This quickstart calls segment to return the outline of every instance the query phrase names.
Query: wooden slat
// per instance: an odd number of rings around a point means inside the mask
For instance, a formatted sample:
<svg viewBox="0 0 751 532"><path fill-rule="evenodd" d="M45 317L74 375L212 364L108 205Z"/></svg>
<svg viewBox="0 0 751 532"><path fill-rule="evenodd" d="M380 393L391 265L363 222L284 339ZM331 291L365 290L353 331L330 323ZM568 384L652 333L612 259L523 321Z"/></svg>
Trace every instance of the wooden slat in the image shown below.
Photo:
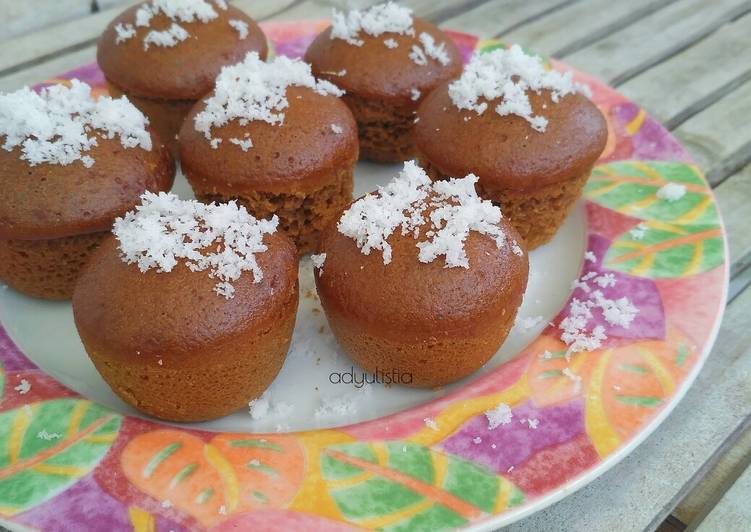
<svg viewBox="0 0 751 532"><path fill-rule="evenodd" d="M700 522L705 515L713 508L748 466L751 461L751 427L748 427L729 450L722 456L718 462L703 478L701 483L697 484L693 490L683 499L673 512L674 516L683 523L694 525Z"/></svg>
<svg viewBox="0 0 751 532"><path fill-rule="evenodd" d="M0 41L31 31L64 21L86 16L91 13L92 5L90 0L34 0L30 1L16 0L0 0Z"/></svg>
<svg viewBox="0 0 751 532"><path fill-rule="evenodd" d="M0 78L0 92L7 92L16 90L26 85L32 85L39 82L66 71L85 64L90 63L96 60L96 48L92 45L76 51L44 62Z"/></svg>
<svg viewBox="0 0 751 532"><path fill-rule="evenodd" d="M29 68L33 68L47 61L60 60L56 64L71 65L62 56L88 48L95 44L100 34L111 20L124 9L125 5L120 5L86 17L57 25L7 41L0 49L0 86L7 91L9 84L4 81L6 77L20 72L22 79L30 79L21 71ZM256 19L261 20L278 12L287 6L295 4L295 0L241 0L234 3ZM42 69L46 73L45 77L59 73L59 71ZM135 3L133 0L129 0L125 3Z"/></svg>
<svg viewBox="0 0 751 532"><path fill-rule="evenodd" d="M442 22L445 27L474 33L483 38L488 38L505 35L519 25L530 22L570 3L562 0L511 0L500 2L496 0L482 4L475 8L447 19Z"/></svg>
<svg viewBox="0 0 751 532"><path fill-rule="evenodd" d="M748 530L751 526L751 466L742 475L703 521L696 527L697 532L713 532L721 530Z"/></svg>
<svg viewBox="0 0 751 532"><path fill-rule="evenodd" d="M751 115L751 80L709 106L680 125L673 133L690 152L696 161L705 171L711 182L715 183L746 165L751 157L751 128L748 120ZM747 195L746 200L751 202L751 189Z"/></svg>
<svg viewBox="0 0 751 532"><path fill-rule="evenodd" d="M727 22L750 10L751 4L750 0L717 0L709 3L704 0L680 0L631 25L611 34L607 37L567 57L567 61L573 65L610 83L617 85L682 50Z"/></svg>
<svg viewBox="0 0 751 532"><path fill-rule="evenodd" d="M674 0L631 0L627 2L614 2L610 0L593 0L573 3L530 23L526 24L503 36L510 41L520 43L544 55L561 57L624 28L659 9L664 7Z"/></svg>
<svg viewBox="0 0 751 532"><path fill-rule="evenodd" d="M751 376L751 331L748 326L748 313L751 306L751 289L747 289L728 306L716 345L694 384L673 412L652 435L618 465L595 481L556 504L509 527L510 532L524 531L551 532L591 530L601 531L640 532L653 529L662 522L686 492L699 482L704 468L708 468L718 457L742 432L751 411L751 396L748 392L748 383Z"/></svg>
<svg viewBox="0 0 751 532"><path fill-rule="evenodd" d="M714 190L726 228L730 253L730 268L732 276L751 265L751 231L749 225L751 210L751 164L726 180Z"/></svg>
<svg viewBox="0 0 751 532"><path fill-rule="evenodd" d="M747 59L749 36L751 32L751 15L745 15L689 48L654 68L647 71L619 87L623 93L641 104L662 122L669 122L677 116L690 116L692 110L697 111L726 93L741 78L748 77L751 67Z"/></svg>

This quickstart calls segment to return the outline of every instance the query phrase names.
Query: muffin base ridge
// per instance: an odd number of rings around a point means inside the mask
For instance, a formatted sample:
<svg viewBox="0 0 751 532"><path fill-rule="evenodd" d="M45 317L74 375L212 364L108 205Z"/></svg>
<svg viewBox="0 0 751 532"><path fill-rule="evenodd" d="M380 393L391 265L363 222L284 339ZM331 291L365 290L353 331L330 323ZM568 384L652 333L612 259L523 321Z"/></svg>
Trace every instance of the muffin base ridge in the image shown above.
<svg viewBox="0 0 751 532"><path fill-rule="evenodd" d="M272 327L260 333L253 328L225 340L222 344L201 349L198 355L204 361L194 362L197 353L186 354L190 363L179 363L180 353L174 353L159 366L153 359L136 360L129 363L119 363L105 353L100 352L82 335L82 340L90 358L105 381L122 400L142 412L159 419L178 422L199 422L219 418L247 406L250 401L259 397L269 386L281 369L288 351L296 318L298 290L294 289L294 302Z"/></svg>
<svg viewBox="0 0 751 532"><path fill-rule="evenodd" d="M213 191L194 190L197 199L204 202L224 202L235 200L246 206L251 213L258 218L269 218L275 214L279 217L279 228L294 241L301 255L316 251L323 230L352 201L353 181L353 169L339 170L335 178L320 188L308 194L300 192L275 193L256 191L233 195L228 195Z"/></svg>
<svg viewBox="0 0 751 532"><path fill-rule="evenodd" d="M412 132L415 116L415 106L401 107L385 101L364 98L353 94L345 94L342 98L349 107L358 125L358 134L360 145L360 158L377 162L399 162L412 158L415 152L415 147L412 137Z"/></svg>
<svg viewBox="0 0 751 532"><path fill-rule="evenodd" d="M484 186L481 182L476 185L478 195L501 206L504 217L508 218L523 238L527 248L531 250L547 243L553 238L580 196L591 172L590 168L587 172L562 182L530 190L519 190L501 189ZM432 180L441 180L453 177L445 174L423 157L420 157L420 164Z"/></svg>
<svg viewBox="0 0 751 532"><path fill-rule="evenodd" d="M458 334L441 338L427 337L407 342L370 332L366 328L339 314L338 310L324 306L325 312L338 343L348 356L366 371L373 374L379 371L388 374L394 372L400 376L400 384L417 388L430 388L449 384L472 374L492 358L504 342L513 326L517 311L508 312L500 325L496 324L479 333L475 331L467 335Z"/></svg>
<svg viewBox="0 0 751 532"><path fill-rule="evenodd" d="M34 297L53 300L66 300L71 298L80 272L92 253L109 232L97 232L88 234L52 239L36 240L0 239L0 280L22 293Z"/></svg>

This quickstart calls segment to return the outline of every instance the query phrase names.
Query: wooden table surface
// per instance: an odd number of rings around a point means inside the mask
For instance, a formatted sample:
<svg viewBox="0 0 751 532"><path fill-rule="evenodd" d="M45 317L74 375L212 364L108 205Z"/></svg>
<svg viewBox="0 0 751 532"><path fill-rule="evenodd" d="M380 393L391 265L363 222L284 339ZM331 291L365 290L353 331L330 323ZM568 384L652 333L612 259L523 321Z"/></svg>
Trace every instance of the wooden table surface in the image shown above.
<svg viewBox="0 0 751 532"><path fill-rule="evenodd" d="M413 0L405 2L418 14L444 26L478 34L482 37L501 37L558 58L613 85L664 123L689 151L713 185L729 238L731 280L729 301L717 343L695 384L664 424L633 453L593 483L552 506L508 528L515 531L623 531L700 529L704 531L751 530L751 351L751 126L751 0ZM0 0L0 91L9 91L94 60L96 39L108 22L131 1L123 0ZM332 7L346 5L346 0L238 0L239 5L258 20L325 18ZM349 3L359 7L373 2L362 0Z"/></svg>

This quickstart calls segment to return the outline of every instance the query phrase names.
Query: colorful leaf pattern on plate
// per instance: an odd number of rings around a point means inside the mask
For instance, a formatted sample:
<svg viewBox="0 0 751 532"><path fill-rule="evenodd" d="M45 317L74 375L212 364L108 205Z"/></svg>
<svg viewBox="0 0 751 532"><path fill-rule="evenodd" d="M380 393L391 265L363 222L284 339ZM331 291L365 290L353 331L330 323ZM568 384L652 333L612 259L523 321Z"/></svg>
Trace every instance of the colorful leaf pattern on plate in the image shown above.
<svg viewBox="0 0 751 532"><path fill-rule="evenodd" d="M92 470L107 451L117 435L121 417L90 401L79 399L62 399L29 404L0 413L0 514L13 515L45 500L68 487Z"/></svg>
<svg viewBox="0 0 751 532"><path fill-rule="evenodd" d="M149 420L121 417L80 398L43 373L15 347L0 325L0 389L6 379L0 409L0 515L36 530L81 520L76 516L94 514L99 528L116 530L283 529L317 530L367 528L411 531L443 529L481 523L514 507L541 505L579 476L603 470L611 463L614 451L643 436L653 416L672 407L704 358L722 303L724 237L711 190L678 142L639 106L583 73L572 71L574 78L593 87L593 100L608 120L609 141L585 191L589 250L596 252L596 262L585 261L584 271L614 274L618 285L607 290L608 297L630 296L641 309L630 329L607 326L608 339L601 349L567 358L553 325L515 358L441 399L397 414L349 427L284 435L226 434L165 427ZM278 54L299 55L325 25L323 21L264 24ZM87 65L52 80L61 83L75 77L91 83L98 94L105 90L104 78L96 65ZM487 51L505 44L450 31L465 60L475 48ZM513 409L514 423L490 430L483 412L503 401ZM686 185L687 195L672 203L656 199L656 191L669 181ZM681 304L701 286L702 313L680 312ZM12 389L24 378L33 386L25 396ZM440 430L425 427L424 417L433 417ZM556 60L545 60L552 69L569 69ZM630 230L639 226L645 234L637 240ZM36 438L42 430L61 437Z"/></svg>
<svg viewBox="0 0 751 532"><path fill-rule="evenodd" d="M297 491L302 481L304 465L302 451L296 439L289 436L261 436L241 434L218 434L207 443L195 435L175 430L158 430L135 437L122 452L121 463L123 471L130 482L165 505L174 506L191 515L208 527L235 513L282 506L289 502Z"/></svg>
<svg viewBox="0 0 751 532"><path fill-rule="evenodd" d="M484 514L497 513L524 501L523 494L506 479L479 465L411 442L398 441L344 444L325 448L321 456L323 474L329 491L346 519L364 528L384 530L437 530L458 527Z"/></svg>
<svg viewBox="0 0 751 532"><path fill-rule="evenodd" d="M712 193L702 175L694 165L666 162L623 161L596 166L584 192L587 199L638 220L633 227L616 238L607 253L605 264L608 268L636 276L656 278L667 278L687 276L711 270L722 264L724 251L723 234ZM686 193L679 199L672 201L658 198L657 193L667 183L677 183L686 187Z"/></svg>

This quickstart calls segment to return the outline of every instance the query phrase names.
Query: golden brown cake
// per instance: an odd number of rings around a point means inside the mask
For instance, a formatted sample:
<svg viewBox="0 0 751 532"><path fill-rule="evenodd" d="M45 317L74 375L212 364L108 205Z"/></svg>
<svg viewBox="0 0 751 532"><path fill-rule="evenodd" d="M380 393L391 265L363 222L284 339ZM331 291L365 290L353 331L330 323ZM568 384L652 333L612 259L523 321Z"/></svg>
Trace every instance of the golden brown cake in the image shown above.
<svg viewBox="0 0 751 532"><path fill-rule="evenodd" d="M264 60L268 52L267 40L259 26L244 12L223 0L150 0L127 9L112 21L99 39L97 54L98 63L106 78L112 95L126 94L133 103L149 117L154 128L174 151L176 147L175 137L185 117L196 101L212 90L214 80L222 66L238 62L250 51L257 51Z"/></svg>
<svg viewBox="0 0 751 532"><path fill-rule="evenodd" d="M298 257L293 243L276 229L276 220L259 221L234 204L205 205L195 201L182 201L172 194L146 194L140 210L116 221L113 236L106 238L82 274L73 298L74 321L88 354L105 381L121 399L148 415L171 421L203 421L229 414L261 395L281 369L292 337L298 299ZM163 233L155 232L153 227L162 227Z"/></svg>
<svg viewBox="0 0 751 532"><path fill-rule="evenodd" d="M598 108L584 95L586 88L572 82L570 76L545 70L537 58L525 55L517 45L508 50L500 50L476 56L459 79L442 85L420 104L415 136L420 161L433 180L473 172L479 177L477 188L479 195L498 204L523 237L530 250L549 241L561 225L580 194L596 161L604 149L607 138L607 123Z"/></svg>
<svg viewBox="0 0 751 532"><path fill-rule="evenodd" d="M235 198L257 217L264 218L276 214L279 218L280 228L293 239L301 254L314 250L322 231L351 200L354 168L358 155L357 126L348 108L337 96L341 92L328 82L315 80L308 65L281 56L266 64L251 52L244 62L224 69L217 79L216 89L192 110L180 133L180 153L182 169L198 198L204 201L226 201Z"/></svg>
<svg viewBox="0 0 751 532"><path fill-rule="evenodd" d="M356 201L324 234L319 255L315 255L317 291L332 330L343 350L368 372L398 375L400 382L419 387L433 387L456 381L477 370L496 353L511 329L525 290L528 276L528 258L518 241L518 233L503 219L499 208L479 199L474 190L475 177L432 183L424 171L410 162L405 164L404 171L387 186Z"/></svg>
<svg viewBox="0 0 751 532"><path fill-rule="evenodd" d="M125 99L114 100L106 97L94 101L87 84L74 80L70 88L60 85L49 87L38 95L27 89L0 95L0 147L0 201L0 280L27 295L49 299L70 299L81 267L109 230L115 218L134 206L143 192L169 190L174 179L175 165L167 149L148 128L146 118Z"/></svg>
<svg viewBox="0 0 751 532"><path fill-rule="evenodd" d="M314 75L327 79L346 91L343 98L352 111L358 124L362 158L377 161L402 161L415 155L412 133L417 105L438 85L459 75L462 63L459 51L449 37L428 21L414 17L408 8L389 2L362 11L334 12L332 24L315 39L305 54L305 60L311 63Z"/></svg>

